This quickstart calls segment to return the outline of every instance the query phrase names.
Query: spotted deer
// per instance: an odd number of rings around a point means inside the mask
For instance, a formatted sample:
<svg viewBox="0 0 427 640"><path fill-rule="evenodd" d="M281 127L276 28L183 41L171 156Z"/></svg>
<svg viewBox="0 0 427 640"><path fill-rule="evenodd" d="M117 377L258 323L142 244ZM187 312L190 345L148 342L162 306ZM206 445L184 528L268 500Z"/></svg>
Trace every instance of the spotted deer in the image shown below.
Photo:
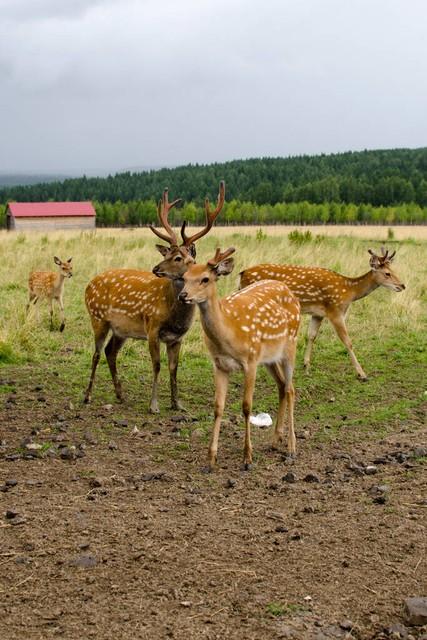
<svg viewBox="0 0 427 640"><path fill-rule="evenodd" d="M182 339L191 326L195 310L177 298L183 286L182 276L186 269L195 262L196 253L195 242L209 232L224 203L225 185L221 181L216 209L211 211L208 198L205 202L206 223L204 228L190 236L186 235L184 222L181 229L182 242L180 246L177 236L168 221L168 213L180 200L168 202L168 192L166 188L158 207L158 218L165 232L150 227L153 232L171 246L155 245L165 259L150 272L137 269L111 269L96 276L86 288L85 300L94 333L95 349L92 360L92 372L85 396L85 403L90 401L96 371L102 348L109 333L113 334L106 346L105 351L114 386L116 397L120 402L123 398L121 383L117 374L117 356L120 349L128 338L148 340L153 372L152 392L149 409L153 414L159 411L157 395L160 369L160 342L166 344L170 377L171 401L172 408L182 408L178 397L177 372L179 355Z"/></svg>
<svg viewBox="0 0 427 640"><path fill-rule="evenodd" d="M59 268L59 272L45 271L35 271L30 273L29 278L29 299L26 310L29 311L31 305L35 305L39 299L47 299L50 306L50 329L53 330L53 301L56 300L60 308L61 318L60 331L62 332L65 327L65 321L63 297L65 278L72 278L72 257L63 263L56 255L53 259L55 263Z"/></svg>
<svg viewBox="0 0 427 640"><path fill-rule="evenodd" d="M272 446L277 447L284 437L284 424L286 405L288 409L288 450L291 455L295 454L296 444L294 429L294 398L293 375L295 360L297 334L300 322L300 306L297 299L285 284L272 280L261 281L219 300L216 283L220 276L226 276L233 270L234 262L229 256L236 250L231 248L222 253L218 248L215 255L206 265L191 265L183 275L184 286L178 298L191 307L198 305L207 346L214 363L215 387L215 420L208 454L209 470L213 469L216 463L221 420L223 415L229 377L232 371L242 369L244 374L244 390L242 408L245 425L245 435L243 465L247 471L252 463L252 449L250 429L250 416L257 369L258 365L264 364L278 385L279 405Z"/></svg>
<svg viewBox="0 0 427 640"><path fill-rule="evenodd" d="M358 376L362 381L367 379L366 374L356 358L345 322L347 313L351 303L365 297L380 286L399 292L406 288L391 266L395 253L390 254L382 247L380 256L369 249L371 270L358 277L348 277L324 268L292 265L263 264L246 269L240 273L240 288L267 278L278 280L287 284L299 299L302 313L311 315L308 331L308 340L304 360L305 369L309 370L313 345L319 331L323 319L327 318L333 326L338 336L347 349Z"/></svg>

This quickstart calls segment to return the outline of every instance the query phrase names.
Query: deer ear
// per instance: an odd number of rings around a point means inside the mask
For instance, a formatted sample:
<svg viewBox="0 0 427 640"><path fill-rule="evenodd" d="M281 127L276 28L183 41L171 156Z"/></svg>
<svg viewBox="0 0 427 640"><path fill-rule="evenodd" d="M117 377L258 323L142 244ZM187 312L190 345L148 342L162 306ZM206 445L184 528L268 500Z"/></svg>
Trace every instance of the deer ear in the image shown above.
<svg viewBox="0 0 427 640"><path fill-rule="evenodd" d="M233 271L234 267L234 259L232 258L226 258L220 262L214 267L214 271L215 271L217 276L225 276L229 274Z"/></svg>
<svg viewBox="0 0 427 640"><path fill-rule="evenodd" d="M161 254L161 255L165 257L169 252L170 250L170 248L163 245L155 244L156 248Z"/></svg>
<svg viewBox="0 0 427 640"><path fill-rule="evenodd" d="M377 270L381 265L380 258L374 254L370 249L369 252L371 255L369 262L370 265L373 270Z"/></svg>
<svg viewBox="0 0 427 640"><path fill-rule="evenodd" d="M60 266L62 264L60 259L56 256L54 256L54 260L55 264L56 264Z"/></svg>

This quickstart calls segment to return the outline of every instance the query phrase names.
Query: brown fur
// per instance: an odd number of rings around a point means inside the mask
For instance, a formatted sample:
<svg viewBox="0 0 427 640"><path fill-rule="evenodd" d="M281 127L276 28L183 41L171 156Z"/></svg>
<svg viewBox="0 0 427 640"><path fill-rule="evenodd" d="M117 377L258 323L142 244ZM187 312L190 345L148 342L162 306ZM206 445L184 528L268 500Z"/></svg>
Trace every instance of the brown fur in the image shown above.
<svg viewBox="0 0 427 640"><path fill-rule="evenodd" d="M358 376L364 380L367 376L356 358L346 327L345 318L351 303L366 296L380 286L396 291L401 291L406 288L398 276L391 268L391 262L394 256L388 256L388 252L382 251L382 256L377 256L370 250L371 256L370 260L371 270L359 277L348 277L324 268L289 265L262 264L241 271L240 286L244 287L250 284L267 278L285 282L299 299L302 313L312 315L308 332L308 342L304 360L305 367L309 370L312 347L324 318L328 318L332 324L338 336L347 348Z"/></svg>
<svg viewBox="0 0 427 640"><path fill-rule="evenodd" d="M53 328L53 301L56 300L59 304L61 315L61 320L60 331L63 331L65 327L65 320L63 298L64 286L65 278L71 278L73 268L71 264L72 258L65 262L63 262L55 256L54 261L59 268L59 272L53 272L49 271L43 272L31 272L29 276L29 301L27 305L27 313L31 304L35 305L39 299L48 299L50 306L50 327Z"/></svg>
<svg viewBox="0 0 427 640"><path fill-rule="evenodd" d="M183 276L185 284L179 297L189 304L198 304L207 345L214 363L215 377L215 422L209 449L209 468L213 468L216 462L220 427L230 372L236 369L242 369L245 377L243 403L242 407L245 423L244 466L248 469L252 461L252 447L250 435L250 417L257 366L264 363L275 380L279 390L279 407L273 443L274 447L283 439L285 408L288 407L288 450L291 455L295 453L295 439L293 419L294 391L292 380L295 360L297 334L300 322L300 306L297 299L285 284L269 280L257 283L219 300L217 296L216 281L220 275L226 275L232 271L234 263L217 252L216 257L205 265L192 265Z"/></svg>

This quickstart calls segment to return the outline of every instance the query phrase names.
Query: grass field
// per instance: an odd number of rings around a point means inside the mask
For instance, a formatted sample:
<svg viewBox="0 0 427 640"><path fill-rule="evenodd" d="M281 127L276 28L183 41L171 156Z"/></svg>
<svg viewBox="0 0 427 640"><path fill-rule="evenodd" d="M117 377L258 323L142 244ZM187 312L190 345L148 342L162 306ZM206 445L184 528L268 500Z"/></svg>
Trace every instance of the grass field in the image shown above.
<svg viewBox="0 0 427 640"><path fill-rule="evenodd" d="M135 267L148 270L162 258L155 249L152 234L147 230L105 230L94 233L58 233L46 235L21 235L3 233L0 237L2 260L0 268L0 302L2 310L0 329L0 361L12 363L33 363L43 367L60 368L66 364L65 374L75 401L79 401L89 373L92 348L92 334L84 302L84 288L94 275L110 267ZM370 393L375 389L393 398L392 405L384 398L385 411L391 418L421 400L425 389L420 387L417 367L424 359L427 298L427 264L425 260L427 242L416 239L388 242L397 252L394 266L408 288L400 294L380 289L351 307L348 325L356 352L362 364L371 375ZM285 262L320 265L348 275L358 275L368 270L368 248L380 248L374 237L367 238L316 236L309 242L291 243L287 236L269 230L256 234L221 228L199 244L198 261L209 259L217 245L236 247L236 266L233 273L219 282L224 294L237 287L239 271L244 267L262 262ZM314 352L312 377L305 377L301 370L301 357L305 342L306 322L300 334L298 366L296 381L301 395L300 412L307 400L307 411L319 411L308 398L318 385L332 389L334 376L345 377L347 385L344 403L358 403L363 388L353 383L353 374L346 351L328 326L323 327ZM55 269L53 255L66 259L73 256L74 277L65 283L65 301L67 324L64 335L49 330L48 305L42 303L26 318L27 280L30 270ZM209 384L211 371L198 319L183 343L180 385L183 396L189 406L198 405L196 386ZM145 343L130 340L123 348L119 364L128 393L145 403L144 393L137 388L141 372L146 380L150 377L150 362ZM95 395L101 403L111 397L110 381L106 366L100 366ZM354 421L382 422L377 410L366 405ZM166 374L162 389L163 406L167 405L168 382ZM393 384L398 382L403 392L397 399ZM261 406L262 410L274 410L274 401L270 398L271 406ZM328 406L322 410L333 414L337 407ZM68 351L65 359L60 357L64 348ZM383 229L378 228L378 236L383 236Z"/></svg>
<svg viewBox="0 0 427 640"><path fill-rule="evenodd" d="M136 267L149 270L160 260L150 230L102 230L95 233L0 234L0 397L2 404L0 462L1 479L16 477L19 484L7 494L7 504L26 512L27 526L6 528L6 549L12 559L31 543L34 549L33 565L22 563L11 573L0 573L0 589L10 593L4 604L10 638L49 637L65 626L71 637L176 638L314 638L317 627L324 625L324 638L340 637L326 625L351 617L355 630L347 638L377 638L383 626L401 619L401 598L420 594L427 573L425 563L425 454L410 458L414 445L425 446L427 391L427 237L414 227L405 237L387 241L387 247L396 249L395 269L407 287L401 294L379 289L351 307L347 323L356 353L369 378L365 384L357 380L346 351L325 322L315 346L310 376L302 368L307 317L300 333L295 377L298 454L294 469L299 481L292 485L283 483L284 461L269 451L270 431L253 429L254 470L246 475L239 472L243 443L240 415L241 375L232 378L219 450L219 470L211 476L201 475L213 416L212 367L203 342L198 318L184 340L178 376L181 398L193 421L185 421L169 409L169 382L164 354L159 399L160 417L147 415L151 381L151 367L146 342L128 341L120 354L118 365L125 395L124 405L116 404L105 358L101 359L90 407L81 404L89 376L93 346L89 320L84 303L84 288L94 275L110 267ZM378 249L389 233L385 228L347 228L337 237L313 230L311 239L290 241L287 229L216 229L198 246L198 262L211 258L216 247L236 246L236 270L220 284L223 294L236 288L240 269L264 261L324 266L354 277L368 271L368 248ZM66 331L49 331L49 313L45 302L26 318L27 280L30 270L54 269L53 256L73 257L74 277L65 283ZM259 369L253 411L276 414L276 391L266 373ZM68 559L86 541L103 563L93 569L96 581L90 584ZM86 443L85 457L68 463L59 459L58 442ZM384 505L373 504L368 492L374 483L388 485L391 496ZM31 462L21 455L27 437L43 444L40 455ZM374 478L353 471L376 458L387 460ZM31 612L44 610L49 596L55 622L42 622ZM320 477L319 485L301 481L309 470ZM284 634L288 622L298 630L294 636ZM84 589L97 604L79 600ZM394 464L397 449L406 465ZM101 490L89 484L101 475ZM140 434L130 433L135 424Z"/></svg>

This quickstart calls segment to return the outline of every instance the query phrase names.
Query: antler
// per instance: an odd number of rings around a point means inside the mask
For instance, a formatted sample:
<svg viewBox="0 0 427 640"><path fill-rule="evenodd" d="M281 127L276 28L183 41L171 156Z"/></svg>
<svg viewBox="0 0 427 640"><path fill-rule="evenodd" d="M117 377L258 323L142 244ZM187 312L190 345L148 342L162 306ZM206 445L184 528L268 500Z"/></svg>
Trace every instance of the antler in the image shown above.
<svg viewBox="0 0 427 640"><path fill-rule="evenodd" d="M179 202L183 199L179 198L170 203L168 201L168 188L165 188L163 192L162 198L159 202L157 212L158 210L158 217L161 224L169 235L167 235L157 230L153 225L149 225L150 228L158 237L172 245L178 245L178 240L174 231L168 221L168 216L170 209L174 207Z"/></svg>
<svg viewBox="0 0 427 640"><path fill-rule="evenodd" d="M222 261L233 253L234 253L236 248L232 247L223 252L222 254L220 248L217 248L216 251L214 258L210 259L207 264L214 267L220 263Z"/></svg>
<svg viewBox="0 0 427 640"><path fill-rule="evenodd" d="M225 199L225 182L221 180L219 187L219 192L217 201L217 205L214 211L210 210L209 198L205 198L206 225L202 230L189 237L186 236L185 232L186 222L183 223L181 230L181 234L184 246L188 247L189 246L202 237L207 234L212 227L214 222L222 209Z"/></svg>
<svg viewBox="0 0 427 640"><path fill-rule="evenodd" d="M381 246L381 256L376 255L371 249L368 249L368 253L369 253L374 257L376 258L383 264L387 262L391 262L393 259L397 251L393 251L393 253L389 254L387 249L386 251L385 246Z"/></svg>

